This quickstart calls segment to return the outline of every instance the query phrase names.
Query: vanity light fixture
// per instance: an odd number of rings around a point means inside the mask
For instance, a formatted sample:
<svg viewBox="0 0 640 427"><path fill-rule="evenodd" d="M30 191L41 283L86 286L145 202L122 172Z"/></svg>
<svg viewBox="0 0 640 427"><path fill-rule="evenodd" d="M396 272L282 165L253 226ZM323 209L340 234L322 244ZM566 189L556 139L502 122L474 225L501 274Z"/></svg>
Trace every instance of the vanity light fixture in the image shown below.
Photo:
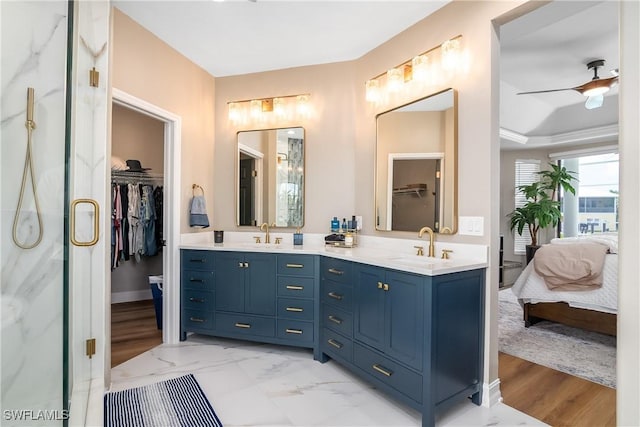
<svg viewBox="0 0 640 427"><path fill-rule="evenodd" d="M265 98L246 100L228 102L228 117L230 122L235 125L244 125L257 122L260 123L271 122L275 120L287 120L308 118L311 112L310 99L310 94L300 94L298 95L289 95L271 98Z"/></svg>
<svg viewBox="0 0 640 427"><path fill-rule="evenodd" d="M466 53L462 50L462 36L458 35L427 51L422 53L403 63L365 82L365 97L368 102L379 103L389 94L400 92L408 84L413 82L436 85L442 78L444 73L448 75L458 72L463 71L468 64Z"/></svg>

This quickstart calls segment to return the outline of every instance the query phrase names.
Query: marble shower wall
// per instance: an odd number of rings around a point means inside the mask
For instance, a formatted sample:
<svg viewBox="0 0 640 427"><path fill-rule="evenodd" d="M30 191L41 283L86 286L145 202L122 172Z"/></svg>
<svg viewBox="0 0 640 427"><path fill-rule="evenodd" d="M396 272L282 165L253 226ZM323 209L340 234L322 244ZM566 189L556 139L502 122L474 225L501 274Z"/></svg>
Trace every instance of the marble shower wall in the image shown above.
<svg viewBox="0 0 640 427"><path fill-rule="evenodd" d="M19 2L1 1L0 5L1 25L1 150L0 165L1 187L0 199L1 323L1 409L62 410L63 289L63 226L65 154L65 81L67 23L67 3L63 1ZM27 144L26 117L27 87L35 88L34 120L37 126L33 133L33 165L43 223L42 243L32 249L21 249L12 240L12 225L19 195ZM28 180L17 232L20 241L28 243L36 240L38 232L31 181ZM18 422L3 420L3 425L23 425Z"/></svg>

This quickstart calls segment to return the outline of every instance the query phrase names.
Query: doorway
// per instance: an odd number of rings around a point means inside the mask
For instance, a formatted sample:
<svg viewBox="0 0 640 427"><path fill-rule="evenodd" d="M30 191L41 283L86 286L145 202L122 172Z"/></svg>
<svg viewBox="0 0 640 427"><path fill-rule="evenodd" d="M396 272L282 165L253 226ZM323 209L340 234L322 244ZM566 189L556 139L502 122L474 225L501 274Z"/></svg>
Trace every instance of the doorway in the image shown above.
<svg viewBox="0 0 640 427"><path fill-rule="evenodd" d="M180 175L181 151L181 117L116 88L112 88L112 101L119 106L124 107L162 122L163 126L163 212L162 239L164 244L161 256L163 281L162 286L162 343L175 343L179 341L179 261L180 225L180 210L181 204L179 198L181 182ZM110 311L111 300L108 298L106 310ZM106 350L108 356L111 352L110 345ZM109 270L108 277L112 276Z"/></svg>

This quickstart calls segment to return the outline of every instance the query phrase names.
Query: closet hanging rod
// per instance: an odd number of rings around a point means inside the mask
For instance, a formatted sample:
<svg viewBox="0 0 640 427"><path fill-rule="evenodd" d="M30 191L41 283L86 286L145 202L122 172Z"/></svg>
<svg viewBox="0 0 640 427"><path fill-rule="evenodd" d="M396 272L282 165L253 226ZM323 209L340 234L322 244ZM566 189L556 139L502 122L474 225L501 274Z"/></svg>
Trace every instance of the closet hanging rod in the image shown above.
<svg viewBox="0 0 640 427"><path fill-rule="evenodd" d="M114 171L111 172L111 178L112 182L121 183L163 183L164 178L163 174L157 174L145 172Z"/></svg>

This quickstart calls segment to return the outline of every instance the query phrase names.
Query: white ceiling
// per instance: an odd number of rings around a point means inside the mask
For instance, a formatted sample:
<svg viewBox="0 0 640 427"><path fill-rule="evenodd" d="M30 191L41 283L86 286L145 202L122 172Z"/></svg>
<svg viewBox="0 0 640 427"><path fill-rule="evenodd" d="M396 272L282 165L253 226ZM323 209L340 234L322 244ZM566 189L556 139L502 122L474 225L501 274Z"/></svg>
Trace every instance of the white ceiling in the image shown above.
<svg viewBox="0 0 640 427"><path fill-rule="evenodd" d="M219 77L310 65L352 60L360 57L448 3L451 0L373 1L319 1L299 0L279 1L275 0L239 1L144 1L114 0L112 4L214 76Z"/></svg>
<svg viewBox="0 0 640 427"><path fill-rule="evenodd" d="M244 0L210 1L144 1L116 0L112 4L214 76L219 77L357 59L410 26L447 4L449 0L376 1ZM610 77L609 70L619 67L618 42L618 6L616 1L555 1L500 27L501 53L501 148L513 149L609 140L618 120L617 87L607 94L602 108L591 110L584 109L584 96L574 91L568 91L533 95L515 95L523 91L574 87L590 80L593 76L585 64L594 59L606 59L605 67L599 73L601 77Z"/></svg>

